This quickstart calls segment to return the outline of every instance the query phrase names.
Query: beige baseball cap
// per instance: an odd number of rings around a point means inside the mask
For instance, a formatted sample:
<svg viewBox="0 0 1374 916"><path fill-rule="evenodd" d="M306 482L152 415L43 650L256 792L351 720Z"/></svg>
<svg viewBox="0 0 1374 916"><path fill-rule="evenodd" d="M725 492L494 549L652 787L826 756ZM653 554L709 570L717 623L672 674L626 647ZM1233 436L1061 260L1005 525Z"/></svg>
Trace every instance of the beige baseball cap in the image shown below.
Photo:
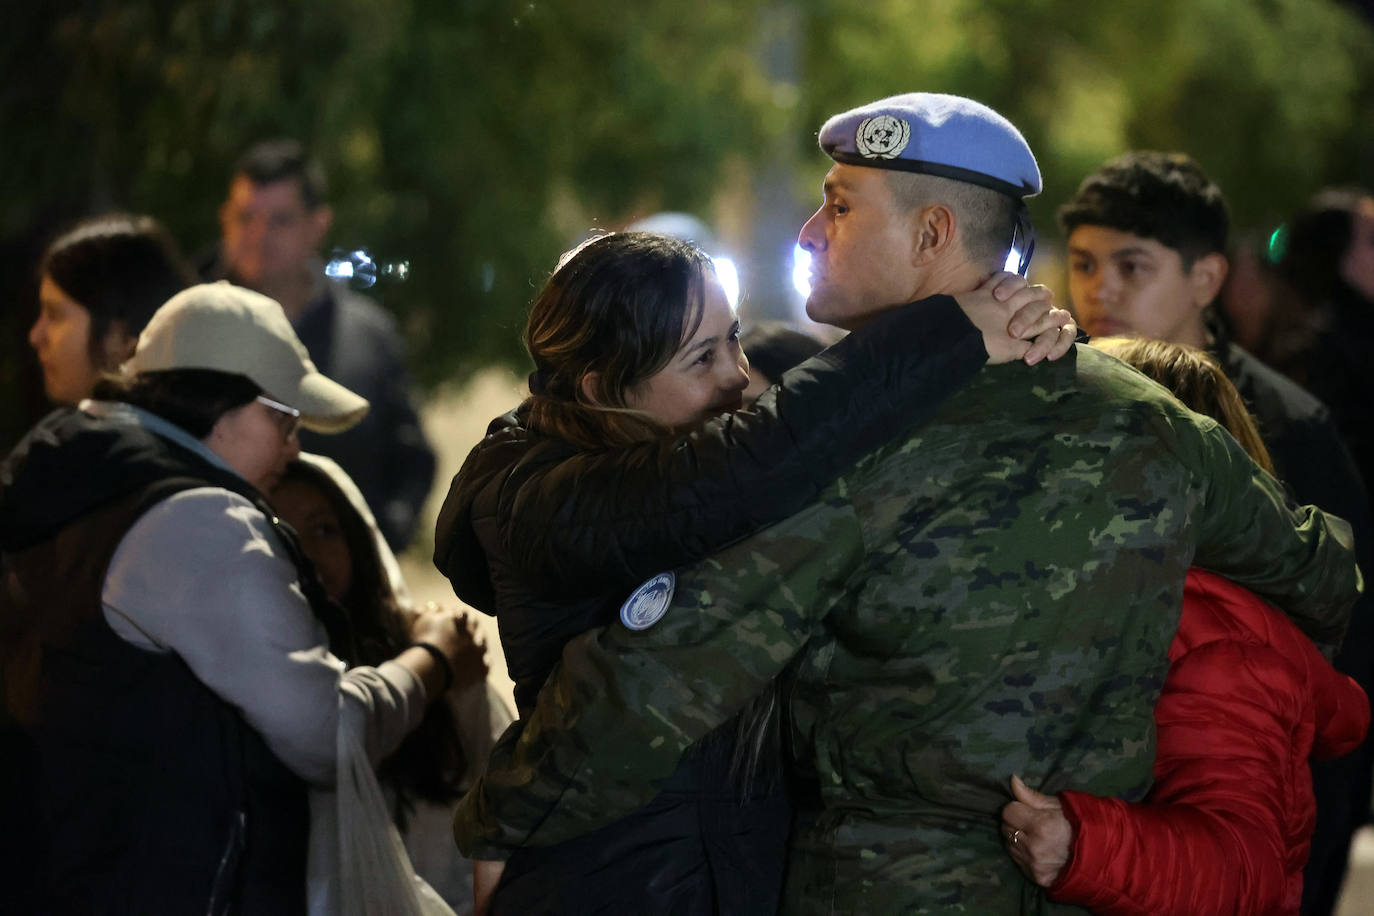
<svg viewBox="0 0 1374 916"><path fill-rule="evenodd" d="M263 389L264 394L300 410L302 426L323 433L338 433L359 423L370 407L367 400L318 372L277 301L253 291L221 281L189 287L171 298L157 310L141 334L134 356L125 364L125 372L136 373L178 369L207 369L243 375Z"/></svg>

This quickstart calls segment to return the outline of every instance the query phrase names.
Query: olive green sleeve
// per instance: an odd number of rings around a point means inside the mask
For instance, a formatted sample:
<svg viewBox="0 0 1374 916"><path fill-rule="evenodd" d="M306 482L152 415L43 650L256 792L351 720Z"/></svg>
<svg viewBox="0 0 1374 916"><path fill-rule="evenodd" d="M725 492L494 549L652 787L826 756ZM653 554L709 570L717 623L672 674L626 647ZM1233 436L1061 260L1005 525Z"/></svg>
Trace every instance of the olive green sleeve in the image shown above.
<svg viewBox="0 0 1374 916"><path fill-rule="evenodd" d="M1313 506L1297 506L1274 478L1254 464L1243 450L1220 426L1199 426L1196 442L1202 501L1196 511L1199 532L1195 564L1242 583L1286 612L1311 639L1328 652L1341 643L1352 606L1362 589L1361 578L1356 562L1350 524Z"/></svg>
<svg viewBox="0 0 1374 916"><path fill-rule="evenodd" d="M672 774L682 751L738 711L773 679L817 632L825 615L847 596L854 573L863 560L862 537L851 507L838 493L842 480L821 499L792 517L677 575L674 596L663 617L650 628L636 632L620 624L589 632L570 642L522 730L513 726L493 752L487 774L460 803L454 821L455 840L467 856L503 859L512 847L558 843L611 822L648 802L656 793L655 782Z"/></svg>

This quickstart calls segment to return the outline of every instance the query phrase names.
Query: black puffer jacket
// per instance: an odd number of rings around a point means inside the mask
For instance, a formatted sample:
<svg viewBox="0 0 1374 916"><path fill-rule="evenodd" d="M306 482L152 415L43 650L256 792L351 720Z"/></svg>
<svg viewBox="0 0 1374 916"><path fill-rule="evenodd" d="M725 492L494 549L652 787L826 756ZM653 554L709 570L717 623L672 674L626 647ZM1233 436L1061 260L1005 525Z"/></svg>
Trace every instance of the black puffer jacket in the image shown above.
<svg viewBox="0 0 1374 916"><path fill-rule="evenodd" d="M435 562L465 603L498 617L502 642L520 709L529 709L565 643L573 636L610 622L627 592L655 573L696 561L802 508L842 471L890 439L919 425L975 374L987 359L981 335L949 296L936 296L888 313L788 373L750 409L711 420L692 433L614 450L588 452L525 428L523 408L496 419L454 479L437 524Z"/></svg>

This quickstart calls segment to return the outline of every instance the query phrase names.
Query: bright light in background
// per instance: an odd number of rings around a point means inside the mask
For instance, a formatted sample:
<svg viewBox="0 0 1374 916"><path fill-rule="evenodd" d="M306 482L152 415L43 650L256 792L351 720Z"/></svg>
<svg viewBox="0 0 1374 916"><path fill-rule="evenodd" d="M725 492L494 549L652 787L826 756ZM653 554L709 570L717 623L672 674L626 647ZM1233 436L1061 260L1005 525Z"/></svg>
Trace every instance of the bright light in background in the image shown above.
<svg viewBox="0 0 1374 916"><path fill-rule="evenodd" d="M405 282L409 278L410 264L409 260L377 261L366 248L351 250L334 248L329 263L324 266L324 274L333 280L346 281L355 289L370 288L380 281L391 283Z"/></svg>
<svg viewBox="0 0 1374 916"><path fill-rule="evenodd" d="M794 287L803 298L808 298L811 290L810 275L810 269L812 257L810 252L805 250L799 245L794 245L793 254L792 283Z"/></svg>
<svg viewBox="0 0 1374 916"><path fill-rule="evenodd" d="M1289 245L1290 230L1288 224L1284 223L1279 225L1270 235L1264 255L1270 264L1278 265L1286 256Z"/></svg>
<svg viewBox="0 0 1374 916"><path fill-rule="evenodd" d="M722 256L713 256L712 260L717 277L732 309L737 307L740 295L740 283L737 267L730 258Z"/></svg>
<svg viewBox="0 0 1374 916"><path fill-rule="evenodd" d="M341 280L351 279L354 275L354 266L351 260L340 258L335 258L326 265L325 274L332 279Z"/></svg>

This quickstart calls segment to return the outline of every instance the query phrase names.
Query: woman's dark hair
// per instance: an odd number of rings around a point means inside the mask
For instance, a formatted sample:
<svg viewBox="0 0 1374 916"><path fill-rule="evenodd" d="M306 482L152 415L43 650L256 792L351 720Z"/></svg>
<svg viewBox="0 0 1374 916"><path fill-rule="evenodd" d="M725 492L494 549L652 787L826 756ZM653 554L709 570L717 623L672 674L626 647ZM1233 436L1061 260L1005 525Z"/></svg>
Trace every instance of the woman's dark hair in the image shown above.
<svg viewBox="0 0 1374 916"><path fill-rule="evenodd" d="M105 369L102 345L111 324L117 322L136 338L153 314L168 299L197 281L165 228L154 218L142 215L117 213L83 219L50 243L40 260L39 275L49 277L59 288L90 313L90 353L94 365Z"/></svg>
<svg viewBox="0 0 1374 916"><path fill-rule="evenodd" d="M129 377L106 376L97 383L92 396L97 399L119 401L142 408L176 425L197 439L204 439L223 415L254 400L263 390L243 375L207 369L172 369L145 372Z"/></svg>
<svg viewBox="0 0 1374 916"><path fill-rule="evenodd" d="M348 592L341 601L356 656L348 663L377 666L393 658L411 644L407 622L382 563L374 531L328 472L316 465L298 459L290 462L279 486L294 482L313 487L324 496L340 523L352 560L352 581ZM421 723L379 767L379 773L398 789L394 817L403 826L415 797L442 804L457 799L467 762L455 724L446 703L431 703Z"/></svg>
<svg viewBox="0 0 1374 916"><path fill-rule="evenodd" d="M621 444L662 435L663 430L642 414L627 408L626 395L637 385L664 367L701 322L704 278L713 270L709 256L688 242L655 233L629 232L605 235L584 244L566 256L534 300L525 332L525 343L535 366L527 423L533 429L563 438L586 449ZM589 372L598 375L592 399L584 393L582 380Z"/></svg>
<svg viewBox="0 0 1374 916"><path fill-rule="evenodd" d="M553 435L586 449L614 446L659 437L666 431L640 412L627 408L626 393L664 367L700 324L704 305L704 281L714 269L708 255L691 243L658 233L626 232L597 237L567 254L533 302L525 333L526 345L535 365L526 422L530 429ZM779 687L773 686L754 699L732 722L697 744L691 752L707 759L729 759L731 774L747 792L775 782L780 772ZM583 392L582 379L590 372L598 373L592 403Z"/></svg>
<svg viewBox="0 0 1374 916"><path fill-rule="evenodd" d="M1350 289L1341 276L1340 265L1352 242L1356 217L1362 201L1371 196L1369 192L1356 188L1332 188L1320 192L1279 231L1282 240L1276 244L1281 250L1274 252L1279 273L1306 303L1315 306L1349 294Z"/></svg>

